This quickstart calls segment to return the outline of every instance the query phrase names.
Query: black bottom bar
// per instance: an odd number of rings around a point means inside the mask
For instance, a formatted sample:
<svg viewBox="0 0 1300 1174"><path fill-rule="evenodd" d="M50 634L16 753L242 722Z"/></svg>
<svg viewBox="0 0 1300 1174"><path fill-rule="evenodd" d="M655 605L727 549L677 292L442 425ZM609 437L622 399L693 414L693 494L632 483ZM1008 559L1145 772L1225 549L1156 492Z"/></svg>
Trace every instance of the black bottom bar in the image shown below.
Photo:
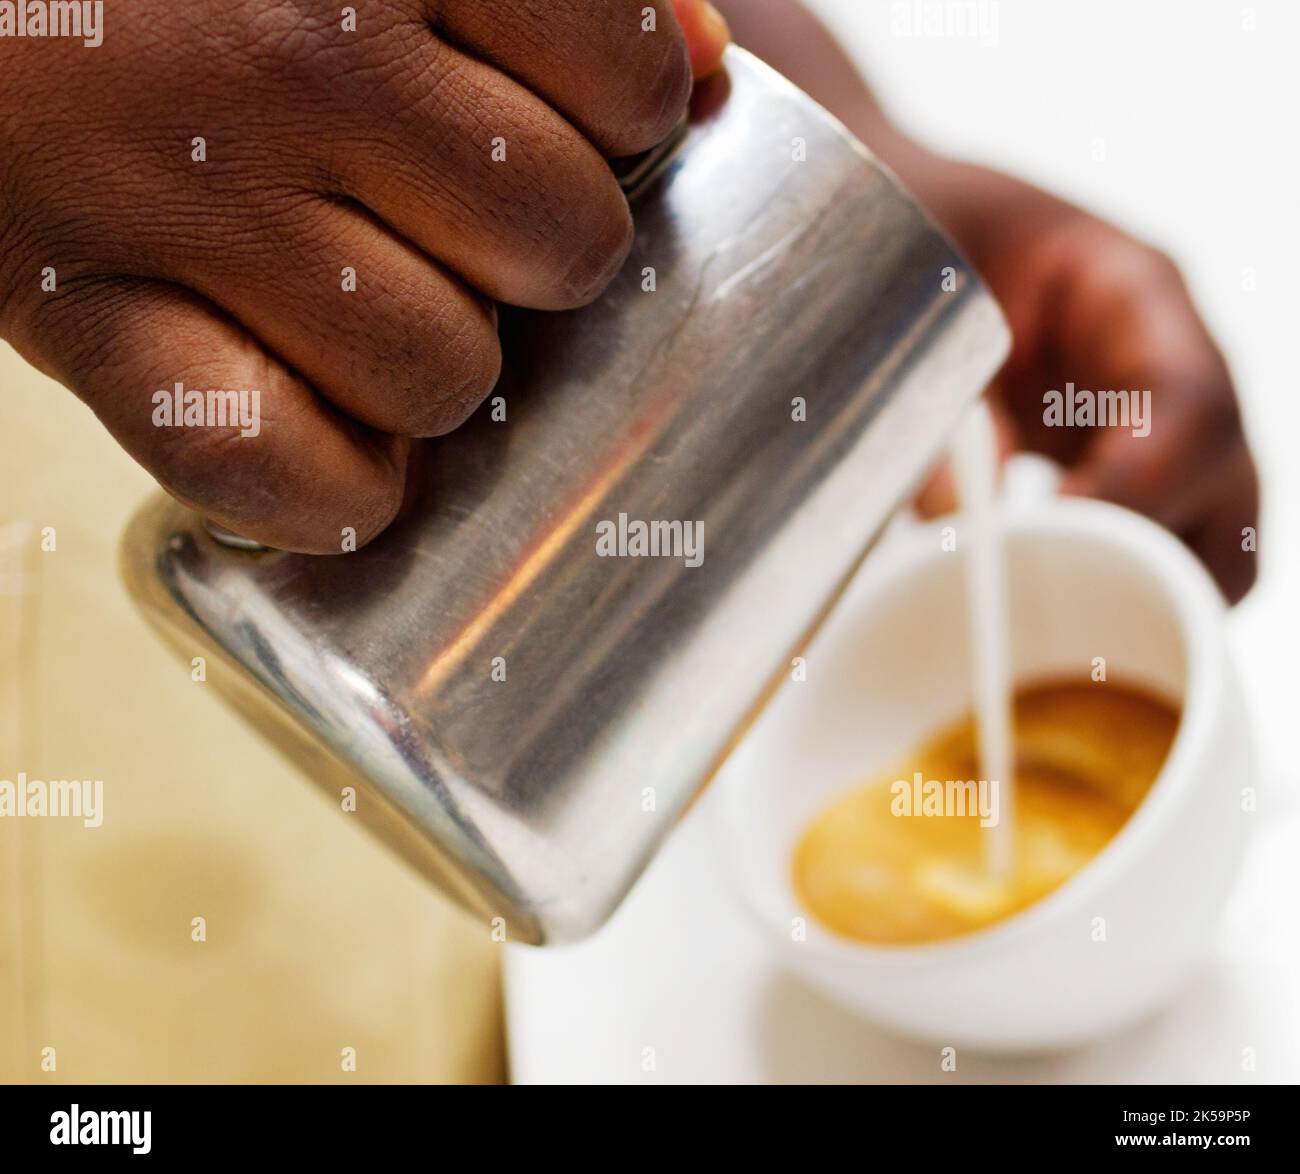
<svg viewBox="0 0 1300 1174"><path fill-rule="evenodd" d="M604 1089L482 1088L439 1086L25 1086L0 1088L0 1125L6 1169L35 1169L21 1160L129 1158L133 1161L285 1156L298 1162L316 1157L330 1161L421 1154L434 1167L477 1145L495 1162L509 1146L604 1155L621 1166L609 1143L624 1132L625 1154L682 1154L680 1132L686 1130L726 1146L765 1145L781 1134L812 1159L815 1146L855 1149L865 1164L912 1150L920 1167L943 1155L948 1159L1010 1155L1087 1157L1125 1150L1208 1153L1223 1158L1294 1156L1297 1096L1294 1086L872 1086L864 1088L663 1088L649 1092Z"/></svg>

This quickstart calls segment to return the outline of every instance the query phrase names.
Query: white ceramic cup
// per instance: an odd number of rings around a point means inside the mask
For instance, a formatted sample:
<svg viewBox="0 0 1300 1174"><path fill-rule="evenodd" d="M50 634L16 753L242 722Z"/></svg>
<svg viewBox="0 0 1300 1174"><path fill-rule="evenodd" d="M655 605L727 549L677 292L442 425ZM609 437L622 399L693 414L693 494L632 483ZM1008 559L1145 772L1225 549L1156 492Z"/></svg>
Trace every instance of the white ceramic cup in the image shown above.
<svg viewBox="0 0 1300 1174"><path fill-rule="evenodd" d="M791 851L809 820L841 793L863 783L969 707L967 616L960 556L942 548L942 522L891 535L873 555L806 654L806 679L783 687L718 778L716 811L738 895L767 929L789 967L840 1002L901 1033L936 1043L999 1051L1035 1051L1071 1046L1120 1029L1153 1010L1172 993L1210 940L1241 863L1250 824L1243 791L1256 783L1253 748L1241 688L1225 647L1223 599L1198 561L1173 536L1133 513L1093 501L1045 498L1005 511L1014 670L1017 681L1061 674L1085 681L1101 657L1109 679L1141 683L1182 704L1182 717L1171 752L1149 795L1103 853L1059 889L1015 916L971 935L920 947L871 947L832 935L799 908L790 880Z"/></svg>

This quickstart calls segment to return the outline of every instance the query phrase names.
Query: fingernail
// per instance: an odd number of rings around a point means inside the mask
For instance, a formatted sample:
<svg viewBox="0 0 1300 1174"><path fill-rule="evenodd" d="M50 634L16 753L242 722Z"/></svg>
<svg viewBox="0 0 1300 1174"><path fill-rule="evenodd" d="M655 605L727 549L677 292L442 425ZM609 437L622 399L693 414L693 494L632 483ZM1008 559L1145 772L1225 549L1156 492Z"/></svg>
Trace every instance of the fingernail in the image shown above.
<svg viewBox="0 0 1300 1174"><path fill-rule="evenodd" d="M730 28L721 12L708 0L695 0L692 4L682 6L683 25L690 48L693 73L697 80L708 76L719 68L724 50L731 40Z"/></svg>
<svg viewBox="0 0 1300 1174"><path fill-rule="evenodd" d="M696 76L703 77L717 69L721 64L723 52L731 40L731 31L723 14L707 0L702 0L702 22L708 42L714 54L713 61L706 63L707 68Z"/></svg>
<svg viewBox="0 0 1300 1174"><path fill-rule="evenodd" d="M724 41L729 41L731 36L729 27L723 14L708 0L700 0L701 12L701 17L706 29L710 35Z"/></svg>

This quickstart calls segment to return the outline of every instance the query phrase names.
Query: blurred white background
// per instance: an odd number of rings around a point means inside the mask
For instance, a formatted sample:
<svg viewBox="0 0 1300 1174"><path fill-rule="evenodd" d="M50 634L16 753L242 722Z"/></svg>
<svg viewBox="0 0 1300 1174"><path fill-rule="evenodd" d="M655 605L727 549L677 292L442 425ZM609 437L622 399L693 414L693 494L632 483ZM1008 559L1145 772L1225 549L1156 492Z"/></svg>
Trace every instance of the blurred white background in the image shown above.
<svg viewBox="0 0 1300 1174"><path fill-rule="evenodd" d="M1300 109L1300 74L1293 61L1300 34L1300 4L1285 0L975 0L993 34L987 38L899 36L893 0L810 0L858 61L883 103L910 132L947 152L1012 171L1090 208L1168 251L1178 260L1236 375L1265 488L1261 584L1232 617L1232 637L1257 719L1264 769L1260 830L1213 962L1176 1006L1131 1035L1085 1052L1041 1060L964 1059L959 1073L939 1076L932 1050L892 1040L771 970L764 946L737 924L733 906L715 891L701 811L693 814L605 934L580 948L542 953L516 949L508 967L511 1056L515 1080L685 1081L760 1080L1294 1081L1300 1078L1300 939L1294 907L1300 888L1300 826L1294 805L1296 674L1300 658L1300 431L1295 348L1300 341L1300 273L1295 116ZM656 1047L657 1071L641 1071L642 1047ZM1244 1048L1256 1049L1256 1069L1241 1066Z"/></svg>

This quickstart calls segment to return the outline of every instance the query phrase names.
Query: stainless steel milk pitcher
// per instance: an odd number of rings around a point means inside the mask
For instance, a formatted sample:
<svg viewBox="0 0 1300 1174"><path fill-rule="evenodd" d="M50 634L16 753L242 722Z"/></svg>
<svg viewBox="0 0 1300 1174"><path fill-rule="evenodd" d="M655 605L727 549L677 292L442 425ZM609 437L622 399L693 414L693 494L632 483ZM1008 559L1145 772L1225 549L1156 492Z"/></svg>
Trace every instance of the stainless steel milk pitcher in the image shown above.
<svg viewBox="0 0 1300 1174"><path fill-rule="evenodd" d="M850 577L878 531L1004 357L1009 339L999 311L965 262L880 164L819 106L751 56L735 48L680 140L638 183L635 247L621 275L598 302L575 313L518 315L506 354L514 376L457 434L427 443L411 501L389 531L361 551L320 557L237 549L213 539L199 518L161 496L136 516L125 541L124 564L131 592L185 656L209 655L208 677L334 793L356 786L359 816L481 917L503 917L509 938L537 943L574 939L598 927L622 899L685 807L709 779Z"/></svg>

